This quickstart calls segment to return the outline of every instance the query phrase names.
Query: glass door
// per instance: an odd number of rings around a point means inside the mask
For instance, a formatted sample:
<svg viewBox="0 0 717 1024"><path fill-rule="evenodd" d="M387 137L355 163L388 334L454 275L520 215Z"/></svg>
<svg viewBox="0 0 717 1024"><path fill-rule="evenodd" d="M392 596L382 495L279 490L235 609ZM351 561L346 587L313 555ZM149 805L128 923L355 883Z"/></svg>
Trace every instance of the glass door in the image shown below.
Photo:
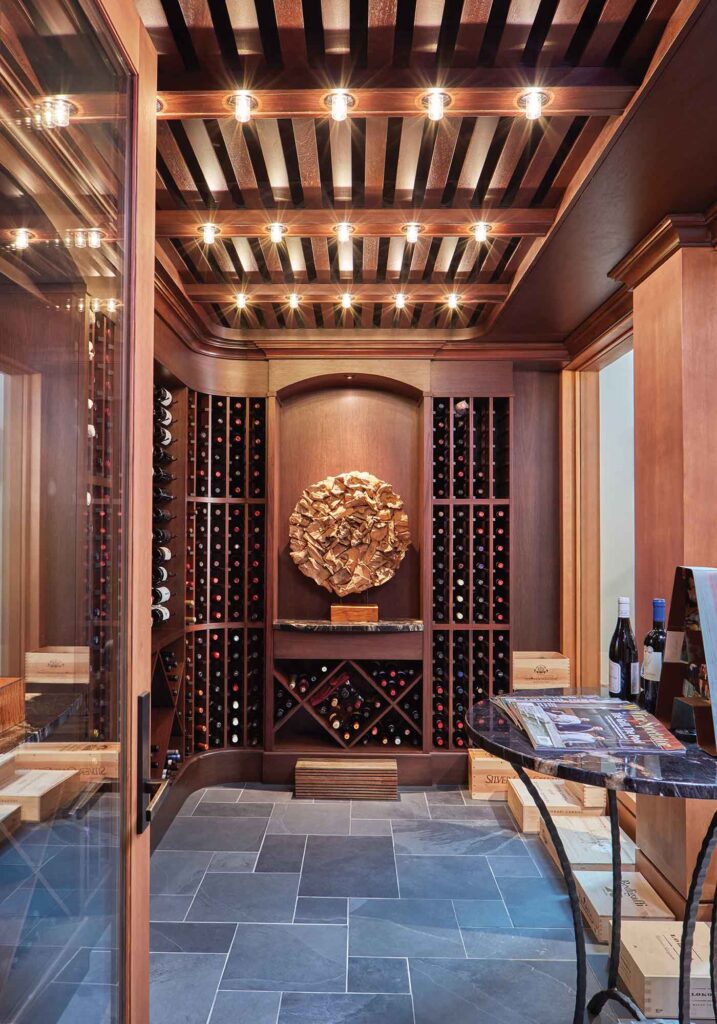
<svg viewBox="0 0 717 1024"><path fill-rule="evenodd" d="M134 329L137 263L133 237L137 180L136 126L137 78L115 29L99 16L100 4L73 0L13 0L0 6L0 1022L108 1024L128 1019L127 956L130 931L147 929L146 915L146 839L135 830L137 767L135 691L127 665L137 638L132 636L133 522L138 512L128 451L134 432L128 414L134 375ZM117 9L126 30L135 11ZM127 897L129 876L138 880L132 901ZM142 999L132 1020L144 1024Z"/></svg>

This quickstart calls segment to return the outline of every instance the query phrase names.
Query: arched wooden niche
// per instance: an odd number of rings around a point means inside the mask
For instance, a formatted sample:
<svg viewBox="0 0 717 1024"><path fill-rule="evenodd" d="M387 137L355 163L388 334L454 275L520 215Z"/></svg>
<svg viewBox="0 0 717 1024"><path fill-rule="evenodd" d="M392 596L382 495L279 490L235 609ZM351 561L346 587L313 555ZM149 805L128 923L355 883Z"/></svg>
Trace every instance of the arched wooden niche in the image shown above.
<svg viewBox="0 0 717 1024"><path fill-rule="evenodd" d="M290 384L277 393L278 407L276 438L277 450L276 540L277 546L277 613L279 618L329 619L331 606L337 599L301 574L289 557L289 516L304 487L328 476L355 470L368 472L391 483L405 503L412 542L394 579L380 587L372 588L346 603L378 603L380 619L421 618L419 551L422 531L420 490L422 475L422 392L405 382L370 374L339 374L322 375Z"/></svg>

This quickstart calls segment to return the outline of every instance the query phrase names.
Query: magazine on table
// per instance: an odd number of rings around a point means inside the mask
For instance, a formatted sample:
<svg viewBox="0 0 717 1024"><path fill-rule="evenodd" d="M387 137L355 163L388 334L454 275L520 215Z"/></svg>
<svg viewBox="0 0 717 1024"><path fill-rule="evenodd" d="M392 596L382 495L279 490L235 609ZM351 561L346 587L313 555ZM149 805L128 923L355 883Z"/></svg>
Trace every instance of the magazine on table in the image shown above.
<svg viewBox="0 0 717 1024"><path fill-rule="evenodd" d="M491 699L516 726L524 732L536 750L551 751L662 753L684 753L684 746L652 715L634 703L601 696L518 696L500 695Z"/></svg>

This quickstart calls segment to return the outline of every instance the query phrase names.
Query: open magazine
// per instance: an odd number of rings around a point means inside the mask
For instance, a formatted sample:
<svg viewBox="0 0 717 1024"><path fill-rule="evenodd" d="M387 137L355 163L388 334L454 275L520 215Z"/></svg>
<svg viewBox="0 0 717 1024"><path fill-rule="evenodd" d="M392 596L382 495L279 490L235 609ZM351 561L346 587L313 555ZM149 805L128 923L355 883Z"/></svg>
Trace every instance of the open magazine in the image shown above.
<svg viewBox="0 0 717 1024"><path fill-rule="evenodd" d="M510 720L525 733L535 749L542 751L555 751L659 753L684 752L684 747L656 718L634 703L601 696L516 696L502 695L491 698Z"/></svg>

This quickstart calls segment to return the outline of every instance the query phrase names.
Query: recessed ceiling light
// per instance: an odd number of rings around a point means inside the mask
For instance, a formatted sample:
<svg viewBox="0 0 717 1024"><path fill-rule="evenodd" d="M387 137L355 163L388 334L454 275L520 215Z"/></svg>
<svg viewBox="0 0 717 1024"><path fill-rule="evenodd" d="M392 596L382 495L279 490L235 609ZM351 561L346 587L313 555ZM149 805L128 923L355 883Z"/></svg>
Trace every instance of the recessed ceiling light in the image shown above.
<svg viewBox="0 0 717 1024"><path fill-rule="evenodd" d="M531 88L524 91L518 98L518 106L524 111L526 119L531 120L538 120L542 115L544 106L548 103L549 97L547 93L538 88Z"/></svg>
<svg viewBox="0 0 717 1024"><path fill-rule="evenodd" d="M455 293L450 293L446 298L446 303L449 309L454 310L458 309L459 301L459 296Z"/></svg>
<svg viewBox="0 0 717 1024"><path fill-rule="evenodd" d="M74 233L74 243L75 247L80 248L85 248L87 244L87 232L83 229L77 229Z"/></svg>
<svg viewBox="0 0 717 1024"><path fill-rule="evenodd" d="M38 127L48 128L67 127L70 123L72 114L76 111L76 107L63 96L46 97L40 105L35 108L35 121Z"/></svg>
<svg viewBox="0 0 717 1024"><path fill-rule="evenodd" d="M343 293L341 297L341 305L343 309L347 310L351 309L352 305L352 295L349 293Z"/></svg>
<svg viewBox="0 0 717 1024"><path fill-rule="evenodd" d="M14 241L13 243L16 250L26 250L29 246L31 234L27 228L17 228L14 233Z"/></svg>
<svg viewBox="0 0 717 1024"><path fill-rule="evenodd" d="M214 243L219 232L219 229L216 224L209 222L202 225L200 229L202 233L202 237L204 245L210 245Z"/></svg>
<svg viewBox="0 0 717 1024"><path fill-rule="evenodd" d="M87 233L87 244L89 248L98 249L101 247L102 239L102 232L96 228L90 228Z"/></svg>
<svg viewBox="0 0 717 1024"><path fill-rule="evenodd" d="M355 99L347 90L339 89L331 92L326 96L324 102L328 107L333 120L339 122L347 119L349 109L355 105Z"/></svg>
<svg viewBox="0 0 717 1024"><path fill-rule="evenodd" d="M411 222L404 225L402 229L405 235L407 243L412 244L416 243L419 235L423 229L419 223L415 222Z"/></svg>
<svg viewBox="0 0 717 1024"><path fill-rule="evenodd" d="M397 293L394 298L396 309L400 310L404 309L406 305L406 295L403 293Z"/></svg>
<svg viewBox="0 0 717 1024"><path fill-rule="evenodd" d="M106 306L108 313L113 314L117 312L118 304L116 299L111 298L107 300Z"/></svg>
<svg viewBox="0 0 717 1024"><path fill-rule="evenodd" d="M289 307L293 310L298 310L300 303L300 296L296 293L291 293L288 297L288 301Z"/></svg>
<svg viewBox="0 0 717 1024"><path fill-rule="evenodd" d="M490 228L490 224L484 221L480 221L472 225L472 231L475 241L479 243L483 243L487 241Z"/></svg>
<svg viewBox="0 0 717 1024"><path fill-rule="evenodd" d="M450 105L451 100L449 95L440 89L435 88L428 91L422 98L422 104L425 108L429 119L433 121L438 121L443 118L446 107Z"/></svg>
<svg viewBox="0 0 717 1024"><path fill-rule="evenodd" d="M286 232L286 226L279 222L274 222L269 225L268 231L269 229L270 240L275 244L280 244L282 241Z"/></svg>
<svg viewBox="0 0 717 1024"><path fill-rule="evenodd" d="M235 297L235 302L238 310L244 310L247 306L247 297L245 293L238 293Z"/></svg>
<svg viewBox="0 0 717 1024"><path fill-rule="evenodd" d="M248 91L239 91L231 96L231 102L233 106L236 121L242 123L248 123L251 119L252 110L257 107L257 101Z"/></svg>
<svg viewBox="0 0 717 1024"><path fill-rule="evenodd" d="M340 222L335 225L334 229L338 242L348 242L355 229L353 225L349 222Z"/></svg>

